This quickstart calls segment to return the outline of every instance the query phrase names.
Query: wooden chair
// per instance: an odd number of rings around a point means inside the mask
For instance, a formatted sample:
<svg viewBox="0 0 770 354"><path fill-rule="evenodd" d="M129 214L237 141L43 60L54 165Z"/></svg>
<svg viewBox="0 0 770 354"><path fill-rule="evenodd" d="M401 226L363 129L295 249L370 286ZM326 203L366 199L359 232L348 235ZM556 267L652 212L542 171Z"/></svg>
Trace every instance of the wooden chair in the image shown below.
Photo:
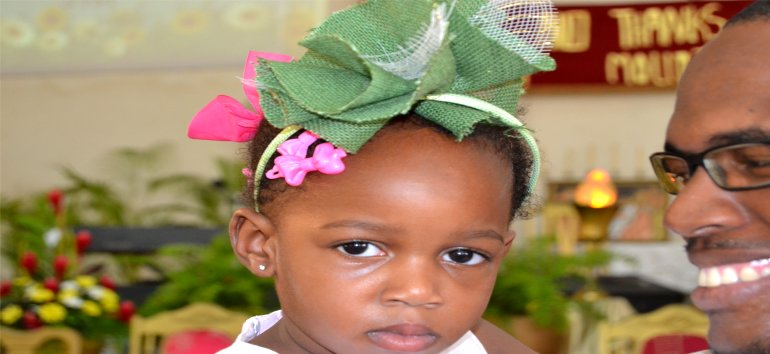
<svg viewBox="0 0 770 354"><path fill-rule="evenodd" d="M65 350L62 354L81 354L82 350L82 339L78 332L72 329L63 327L49 328L51 327L44 327L32 330L19 330L3 327L0 330L0 346L4 349L6 354L32 354L43 345L52 341L57 341L63 343Z"/></svg>
<svg viewBox="0 0 770 354"><path fill-rule="evenodd" d="M706 339L708 328L708 319L706 315L693 307L688 305L678 304L668 305L649 313L630 316L616 322L603 322L598 325L599 354L682 354L707 349L708 345Z"/></svg>
<svg viewBox="0 0 770 354"><path fill-rule="evenodd" d="M145 318L135 314L130 321L129 354L152 354L163 353L164 343L167 338L173 335L188 332L208 332L226 335L232 342L240 332L242 325L250 316L245 314L231 311L210 303L195 303L179 309L164 312Z"/></svg>

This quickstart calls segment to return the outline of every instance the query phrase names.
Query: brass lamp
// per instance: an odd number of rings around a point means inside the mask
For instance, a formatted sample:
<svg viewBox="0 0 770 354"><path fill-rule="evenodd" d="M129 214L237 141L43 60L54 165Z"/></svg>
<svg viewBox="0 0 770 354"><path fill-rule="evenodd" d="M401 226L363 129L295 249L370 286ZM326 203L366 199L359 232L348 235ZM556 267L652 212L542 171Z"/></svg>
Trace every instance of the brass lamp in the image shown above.
<svg viewBox="0 0 770 354"><path fill-rule="evenodd" d="M589 171L584 180L579 183L575 191L575 205L581 220L578 237L578 241L584 242L588 251L602 249L608 237L608 227L617 210L617 190L608 172L602 169L594 169ZM589 301L593 301L605 297L606 293L601 289L598 283L600 269L594 268L587 271L585 275L586 283L582 289L576 293L574 297Z"/></svg>
<svg viewBox="0 0 770 354"><path fill-rule="evenodd" d="M581 219L579 235L577 240L587 242L591 245L599 247L608 239L608 226L615 214L618 208L616 203L617 199L617 190L608 172L602 169L594 169L589 171L584 180L579 183L575 191L575 205Z"/></svg>

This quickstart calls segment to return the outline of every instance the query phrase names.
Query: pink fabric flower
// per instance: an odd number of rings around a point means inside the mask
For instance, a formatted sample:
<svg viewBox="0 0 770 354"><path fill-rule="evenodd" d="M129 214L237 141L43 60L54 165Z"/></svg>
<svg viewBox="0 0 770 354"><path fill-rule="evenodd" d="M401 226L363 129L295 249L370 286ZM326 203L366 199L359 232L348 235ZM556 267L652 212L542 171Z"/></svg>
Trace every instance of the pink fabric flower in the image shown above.
<svg viewBox="0 0 770 354"><path fill-rule="evenodd" d="M258 58L274 61L287 62L293 60L290 56L272 53L249 51L244 67L243 80L243 90L254 111L246 109L235 99L229 96L223 95L218 96L197 113L188 126L188 137L195 139L242 142L249 141L255 135L264 115L259 105L259 94L257 90L255 81L256 73L255 67L258 63Z"/></svg>

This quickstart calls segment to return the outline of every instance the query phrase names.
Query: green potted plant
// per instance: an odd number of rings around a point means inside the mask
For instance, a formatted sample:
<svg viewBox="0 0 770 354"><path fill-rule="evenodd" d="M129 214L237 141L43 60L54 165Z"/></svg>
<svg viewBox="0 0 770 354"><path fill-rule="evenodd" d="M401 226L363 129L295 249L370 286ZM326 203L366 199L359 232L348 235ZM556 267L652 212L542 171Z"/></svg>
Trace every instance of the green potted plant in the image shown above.
<svg viewBox="0 0 770 354"><path fill-rule="evenodd" d="M525 240L513 248L502 264L485 316L490 321L507 330L541 353L558 352L561 339L568 326L567 319L568 309L573 306L594 316L599 316L597 311L593 310L590 302L570 296L565 286L567 280L578 280L587 284L593 270L608 265L614 257L611 253L601 250L593 250L571 255L559 254L555 249L555 238L550 236L539 236ZM531 331L535 331L543 336L543 340L538 340Z"/></svg>
<svg viewBox="0 0 770 354"><path fill-rule="evenodd" d="M163 311L179 308L194 302L210 302L232 310L239 311L249 314L263 314L280 308L274 291L272 279L256 277L240 264L233 254L227 234L221 234L213 239L209 245L169 245L158 250L158 254L171 256L184 262L178 270L169 274L167 279L143 304L138 311L141 315L148 316Z"/></svg>
<svg viewBox="0 0 770 354"><path fill-rule="evenodd" d="M206 227L227 225L232 209L238 202L245 178L240 171L240 162L221 159L216 161L218 176L214 180L195 175L162 173L163 167L171 157L170 147L166 145L156 145L145 149L125 148L113 150L108 155L110 180L106 181L90 178L65 167L63 173L69 184L62 188L67 196L71 217L76 224L83 225L118 227L142 227L183 226Z"/></svg>

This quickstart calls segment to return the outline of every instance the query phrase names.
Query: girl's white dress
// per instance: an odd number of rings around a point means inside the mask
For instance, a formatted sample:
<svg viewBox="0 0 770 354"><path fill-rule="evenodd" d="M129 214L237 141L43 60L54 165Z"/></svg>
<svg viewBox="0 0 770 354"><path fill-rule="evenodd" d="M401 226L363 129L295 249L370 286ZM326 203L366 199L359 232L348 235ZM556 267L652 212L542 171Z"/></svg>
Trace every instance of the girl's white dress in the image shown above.
<svg viewBox="0 0 770 354"><path fill-rule="evenodd" d="M278 354L270 349L261 347L248 343L252 339L269 329L282 318L282 312L279 310L267 315L255 316L247 320L244 324L241 332L235 341L232 345L218 352L218 354ZM468 331L467 333L451 346L442 352L442 354L485 354L487 353L480 341L472 332Z"/></svg>

